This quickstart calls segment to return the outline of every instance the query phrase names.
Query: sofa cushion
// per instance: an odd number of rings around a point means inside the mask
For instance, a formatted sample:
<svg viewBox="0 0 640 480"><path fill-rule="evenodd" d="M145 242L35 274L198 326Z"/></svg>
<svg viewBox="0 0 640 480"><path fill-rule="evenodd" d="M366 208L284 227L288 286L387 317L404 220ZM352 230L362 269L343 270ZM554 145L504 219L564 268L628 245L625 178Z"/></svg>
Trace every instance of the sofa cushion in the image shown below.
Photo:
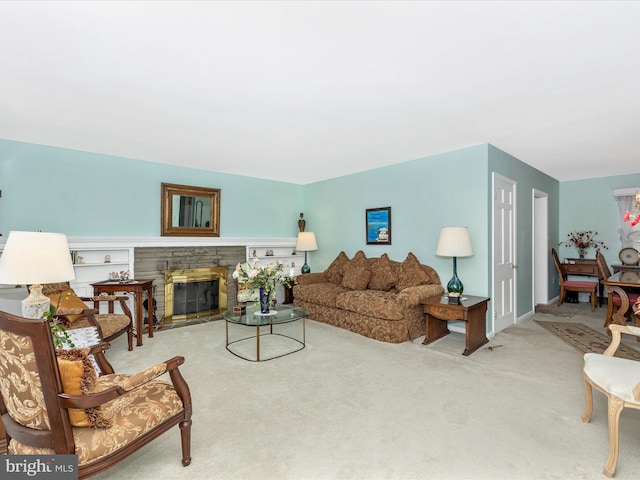
<svg viewBox="0 0 640 480"><path fill-rule="evenodd" d="M347 255L342 251L325 271L325 275L328 281L337 285L341 284L344 273L344 270L349 261Z"/></svg>
<svg viewBox="0 0 640 480"><path fill-rule="evenodd" d="M314 283L316 284L305 285L299 284L294 287L294 296L295 300L299 300L330 307L336 307L336 299L339 294L350 291L340 285L336 285L332 283Z"/></svg>
<svg viewBox="0 0 640 480"><path fill-rule="evenodd" d="M336 306L340 309L360 314L364 316L388 320L402 320L404 317L404 310L396 300L397 295L392 292L385 292L377 290L359 290L357 291L348 291L338 295L336 301Z"/></svg>
<svg viewBox="0 0 640 480"><path fill-rule="evenodd" d="M371 277L367 288L375 290L387 291L395 286L397 273L395 267L390 260L386 253L377 259L372 259L370 266L371 266Z"/></svg>
<svg viewBox="0 0 640 480"><path fill-rule="evenodd" d="M401 263L396 284L398 291L401 291L406 288L421 285L430 284L431 280L429 276L422 267L420 263L413 253L410 252L407 256L405 260Z"/></svg>
<svg viewBox="0 0 640 480"><path fill-rule="evenodd" d="M366 289L371 277L371 271L369 267L365 265L360 267L356 266L351 268L346 269L341 285L346 288L353 290L362 290Z"/></svg>

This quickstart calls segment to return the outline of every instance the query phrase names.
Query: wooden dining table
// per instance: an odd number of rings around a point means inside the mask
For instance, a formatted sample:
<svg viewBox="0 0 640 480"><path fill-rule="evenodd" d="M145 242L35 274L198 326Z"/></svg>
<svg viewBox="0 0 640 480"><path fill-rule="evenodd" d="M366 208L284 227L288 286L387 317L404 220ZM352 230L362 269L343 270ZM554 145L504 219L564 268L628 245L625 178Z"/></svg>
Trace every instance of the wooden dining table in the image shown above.
<svg viewBox="0 0 640 480"><path fill-rule="evenodd" d="M618 310L612 315L612 323L624 325L626 322L625 316L631 306L627 292L630 291L640 291L640 271L619 271L601 282L604 284L608 297L608 304L612 305L614 293L618 294L621 300L621 304ZM636 326L640 326L640 319L636 318Z"/></svg>

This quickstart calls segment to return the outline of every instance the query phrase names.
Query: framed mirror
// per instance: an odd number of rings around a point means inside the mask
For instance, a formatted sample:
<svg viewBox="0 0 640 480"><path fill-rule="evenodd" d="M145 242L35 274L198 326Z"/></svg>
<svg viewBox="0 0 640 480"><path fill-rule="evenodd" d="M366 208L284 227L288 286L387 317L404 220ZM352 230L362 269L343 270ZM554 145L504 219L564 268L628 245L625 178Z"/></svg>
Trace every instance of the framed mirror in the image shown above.
<svg viewBox="0 0 640 480"><path fill-rule="evenodd" d="M161 183L161 236L205 236L220 237L220 189L190 186L166 183Z"/></svg>

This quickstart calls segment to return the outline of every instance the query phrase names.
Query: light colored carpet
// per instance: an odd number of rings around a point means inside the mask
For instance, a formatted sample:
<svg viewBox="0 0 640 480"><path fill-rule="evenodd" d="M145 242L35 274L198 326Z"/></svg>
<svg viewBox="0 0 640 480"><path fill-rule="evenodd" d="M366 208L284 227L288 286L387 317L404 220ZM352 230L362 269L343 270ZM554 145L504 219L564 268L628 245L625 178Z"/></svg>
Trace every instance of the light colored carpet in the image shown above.
<svg viewBox="0 0 640 480"><path fill-rule="evenodd" d="M465 336L455 332L428 346L421 345L422 339L398 345L385 344L315 321L307 321L307 347L298 353L263 363L249 363L225 351L225 324L219 321L161 331L128 353L124 340L116 339L109 356L117 371L134 372L179 353L187 358L182 372L191 386L194 403L191 467L181 467L179 429L165 434L112 469L92 478L101 479L387 479L600 479L608 448L606 403L602 395L595 393L592 423L584 425L579 418L584 408L581 355L529 319L498 334L490 343L468 357L462 356ZM640 470L639 445L640 411L624 411L621 423L620 457L616 479L636 479ZM600 317L575 315L572 319L596 328L603 321ZM535 315L536 319L553 320L551 315Z"/></svg>

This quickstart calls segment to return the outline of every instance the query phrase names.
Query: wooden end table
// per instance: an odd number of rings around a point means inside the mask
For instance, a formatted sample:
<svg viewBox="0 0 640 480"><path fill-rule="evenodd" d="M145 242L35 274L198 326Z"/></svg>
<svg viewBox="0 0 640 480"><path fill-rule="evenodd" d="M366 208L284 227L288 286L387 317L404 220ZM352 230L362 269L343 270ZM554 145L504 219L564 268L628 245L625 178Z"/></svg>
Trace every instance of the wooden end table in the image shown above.
<svg viewBox="0 0 640 480"><path fill-rule="evenodd" d="M463 321L467 324L465 328L466 346L463 355L468 356L489 341L486 336L486 318L487 304L491 298L463 295L459 305L452 305L448 303L448 297L444 296L432 297L421 302L424 307L424 312L426 327L426 337L423 344L427 345L449 334L450 332L447 325L447 321Z"/></svg>
<svg viewBox="0 0 640 480"><path fill-rule="evenodd" d="M136 316L135 320L136 328L135 337L136 335L136 346L143 346L142 338L143 326L143 292L147 291L149 310L148 336L152 339L154 330L153 319L153 292L153 279L141 279L139 280L133 280L125 282L113 281L103 281L91 284L94 292L94 296L98 296L102 293L112 294L119 293L131 293L135 295ZM99 308L99 302L94 302L94 308ZM113 313L113 305L111 302L109 313Z"/></svg>

